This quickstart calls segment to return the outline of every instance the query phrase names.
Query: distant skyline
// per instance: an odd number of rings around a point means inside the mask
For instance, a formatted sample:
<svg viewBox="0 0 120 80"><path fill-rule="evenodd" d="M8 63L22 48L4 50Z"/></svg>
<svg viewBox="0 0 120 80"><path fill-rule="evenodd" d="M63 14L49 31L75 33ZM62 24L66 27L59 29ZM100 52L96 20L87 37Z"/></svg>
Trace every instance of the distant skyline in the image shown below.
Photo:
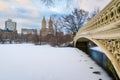
<svg viewBox="0 0 120 80"><path fill-rule="evenodd" d="M87 11L91 12L95 9L98 8L102 9L112 0L54 0L55 2L54 6L49 6L49 7L42 3L41 0L0 0L0 28L3 29L5 28L5 21L9 19L11 19L16 22L17 22L17 29L19 33L21 32L21 28L35 29L40 30L41 22L41 21L44 15L47 18L45 19L49 19L49 16L54 14L61 15L68 14L72 11L73 11L74 8L78 8L83 9Z"/></svg>

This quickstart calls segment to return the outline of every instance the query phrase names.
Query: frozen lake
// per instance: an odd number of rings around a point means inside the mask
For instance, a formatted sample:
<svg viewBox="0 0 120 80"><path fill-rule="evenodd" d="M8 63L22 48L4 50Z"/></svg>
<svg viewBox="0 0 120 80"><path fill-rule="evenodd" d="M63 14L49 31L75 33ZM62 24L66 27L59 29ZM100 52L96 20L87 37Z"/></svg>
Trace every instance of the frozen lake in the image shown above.
<svg viewBox="0 0 120 80"><path fill-rule="evenodd" d="M54 48L47 45L48 46L35 46L31 44L0 44L0 80L111 80L111 79L106 73L103 69L102 69L84 53L81 51L75 48Z"/></svg>

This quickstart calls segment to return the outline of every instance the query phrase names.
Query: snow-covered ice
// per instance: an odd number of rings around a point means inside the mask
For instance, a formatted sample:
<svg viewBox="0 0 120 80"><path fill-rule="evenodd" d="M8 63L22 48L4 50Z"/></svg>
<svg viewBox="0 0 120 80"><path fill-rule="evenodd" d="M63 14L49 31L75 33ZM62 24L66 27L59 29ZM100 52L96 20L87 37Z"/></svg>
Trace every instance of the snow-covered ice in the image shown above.
<svg viewBox="0 0 120 80"><path fill-rule="evenodd" d="M90 49L94 50L104 53L101 48L97 47L93 47Z"/></svg>
<svg viewBox="0 0 120 80"><path fill-rule="evenodd" d="M84 53L81 51L75 48L56 48L48 46L35 46L31 44L10 44L12 45L6 44L4 45L0 44L0 80L101 80L111 80L111 79L102 68L101 68ZM101 73L99 74L94 74L95 71L99 71Z"/></svg>

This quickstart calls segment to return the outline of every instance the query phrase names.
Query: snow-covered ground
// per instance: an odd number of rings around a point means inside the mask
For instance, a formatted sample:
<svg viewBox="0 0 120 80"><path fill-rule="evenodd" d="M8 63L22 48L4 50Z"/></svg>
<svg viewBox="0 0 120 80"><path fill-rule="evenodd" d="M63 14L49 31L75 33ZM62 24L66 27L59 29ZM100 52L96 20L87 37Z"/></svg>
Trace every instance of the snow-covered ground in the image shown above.
<svg viewBox="0 0 120 80"><path fill-rule="evenodd" d="M100 68L99 66L95 64L95 62L90 59L86 54L79 50L75 48L55 48L48 46L35 46L31 44L14 44L8 45L10 44L1 45L0 43L0 80L111 80L111 78L107 75L105 71Z"/></svg>

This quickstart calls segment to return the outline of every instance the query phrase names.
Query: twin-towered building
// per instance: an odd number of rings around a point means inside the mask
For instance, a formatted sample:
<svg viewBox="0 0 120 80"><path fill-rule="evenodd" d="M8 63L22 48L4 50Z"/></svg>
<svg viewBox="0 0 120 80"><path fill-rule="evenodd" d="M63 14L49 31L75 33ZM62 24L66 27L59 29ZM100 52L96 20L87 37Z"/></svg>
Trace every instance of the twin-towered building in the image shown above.
<svg viewBox="0 0 120 80"><path fill-rule="evenodd" d="M51 16L48 22L48 28L47 25L45 17L43 17L41 31L40 29L40 34L42 37L46 37L48 35L54 35L53 22L51 18Z"/></svg>
<svg viewBox="0 0 120 80"><path fill-rule="evenodd" d="M47 21L44 16L41 23L41 24L40 28L41 26L40 32L40 36L39 37L40 41L44 42L48 42L53 41L54 37L54 31L53 26L53 22L50 16L50 18L47 23ZM24 39L25 41L25 38L35 35L37 35L37 29L28 29L24 28L20 30L22 31L21 32L22 36ZM47 25L48 25L48 26L47 27ZM23 37L24 36L26 37Z"/></svg>
<svg viewBox="0 0 120 80"><path fill-rule="evenodd" d="M54 35L53 22L51 18L51 16L48 22L48 28L47 26L47 22L45 18L46 17L43 17L42 24L40 31L40 36L45 37L48 35ZM30 29L22 28L21 30L21 34L25 34L23 35L28 34L37 34L37 30L35 29Z"/></svg>

